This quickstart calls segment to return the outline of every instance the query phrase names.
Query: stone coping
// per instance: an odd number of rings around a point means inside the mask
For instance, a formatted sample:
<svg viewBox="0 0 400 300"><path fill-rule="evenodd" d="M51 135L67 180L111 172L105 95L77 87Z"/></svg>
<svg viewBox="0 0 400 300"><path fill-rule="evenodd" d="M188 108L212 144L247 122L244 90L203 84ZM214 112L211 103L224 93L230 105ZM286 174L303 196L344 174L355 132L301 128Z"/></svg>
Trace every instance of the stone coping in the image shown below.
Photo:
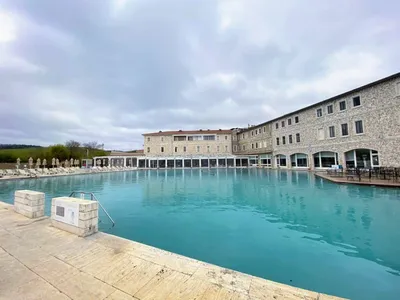
<svg viewBox="0 0 400 300"><path fill-rule="evenodd" d="M371 181L360 181L356 178L349 180L345 177L347 176L341 177L329 176L329 175L321 173L322 172L316 172L315 174L316 176L335 183L342 184L351 184L369 186L387 187L396 188L400 188L400 182L395 182L388 180L383 180L371 179Z"/></svg>
<svg viewBox="0 0 400 300"><path fill-rule="evenodd" d="M85 238L79 237L51 226L49 218L32 220L15 213L12 205L0 202L0 283L2 298L7 299L132 299L173 299L285 299L334 300L339 298L282 284L223 268L146 245L100 232Z"/></svg>

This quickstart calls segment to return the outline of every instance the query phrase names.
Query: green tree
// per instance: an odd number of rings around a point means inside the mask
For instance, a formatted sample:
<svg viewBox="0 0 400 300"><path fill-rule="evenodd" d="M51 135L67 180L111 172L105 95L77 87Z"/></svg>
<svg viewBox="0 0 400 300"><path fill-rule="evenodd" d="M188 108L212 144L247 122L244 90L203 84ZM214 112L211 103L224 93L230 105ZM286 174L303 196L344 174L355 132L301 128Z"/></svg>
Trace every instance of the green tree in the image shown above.
<svg viewBox="0 0 400 300"><path fill-rule="evenodd" d="M70 154L69 150L66 146L59 144L58 145L54 145L49 147L49 152L51 157L57 158L61 161L65 160L70 158Z"/></svg>

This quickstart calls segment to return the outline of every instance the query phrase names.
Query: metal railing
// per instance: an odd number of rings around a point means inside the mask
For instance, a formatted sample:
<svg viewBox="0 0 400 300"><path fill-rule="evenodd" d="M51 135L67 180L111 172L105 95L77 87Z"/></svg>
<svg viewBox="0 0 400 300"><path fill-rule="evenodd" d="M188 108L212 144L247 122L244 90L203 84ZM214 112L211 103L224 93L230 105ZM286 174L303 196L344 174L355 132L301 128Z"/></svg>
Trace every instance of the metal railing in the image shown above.
<svg viewBox="0 0 400 300"><path fill-rule="evenodd" d="M95 201L97 202L102 209L106 215L110 220L112 223L112 227L114 227L115 223L114 221L106 210L102 205L94 194L95 193L90 192L78 191L73 191L70 195L69 197L73 197L77 194L79 194L81 199L85 199L85 195L90 195L90 200Z"/></svg>

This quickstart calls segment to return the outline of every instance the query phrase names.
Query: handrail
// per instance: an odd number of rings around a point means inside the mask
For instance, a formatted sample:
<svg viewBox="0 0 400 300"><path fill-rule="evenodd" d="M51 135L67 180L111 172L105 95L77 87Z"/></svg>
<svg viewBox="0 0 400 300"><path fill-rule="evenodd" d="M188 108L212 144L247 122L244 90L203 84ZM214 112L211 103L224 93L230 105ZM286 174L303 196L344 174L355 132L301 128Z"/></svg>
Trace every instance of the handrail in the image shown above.
<svg viewBox="0 0 400 300"><path fill-rule="evenodd" d="M93 200L97 202L98 202L99 205L105 213L112 223L113 224L112 227L114 227L115 223L114 221L106 210L102 205L94 194L95 193L90 192L78 191L73 191L70 195L69 197L73 197L76 194L80 194L83 200L85 195L90 195L93 202Z"/></svg>

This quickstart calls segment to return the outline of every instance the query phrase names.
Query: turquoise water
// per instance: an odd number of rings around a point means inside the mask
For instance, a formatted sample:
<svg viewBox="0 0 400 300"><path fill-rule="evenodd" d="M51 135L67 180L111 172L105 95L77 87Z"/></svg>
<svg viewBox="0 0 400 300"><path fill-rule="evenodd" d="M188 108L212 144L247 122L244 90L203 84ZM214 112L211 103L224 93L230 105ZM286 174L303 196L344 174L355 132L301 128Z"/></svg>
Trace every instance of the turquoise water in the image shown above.
<svg viewBox="0 0 400 300"><path fill-rule="evenodd" d="M46 207L49 215L51 197L68 195L72 190L93 191L117 223L112 229L106 218L102 216L101 230L167 250L229 268L291 285L354 299L400 299L400 189L388 189L350 185L338 185L325 181L306 172L243 169L137 171L0 182L0 199L11 202L16 189L31 189L45 192L47 198Z"/></svg>

